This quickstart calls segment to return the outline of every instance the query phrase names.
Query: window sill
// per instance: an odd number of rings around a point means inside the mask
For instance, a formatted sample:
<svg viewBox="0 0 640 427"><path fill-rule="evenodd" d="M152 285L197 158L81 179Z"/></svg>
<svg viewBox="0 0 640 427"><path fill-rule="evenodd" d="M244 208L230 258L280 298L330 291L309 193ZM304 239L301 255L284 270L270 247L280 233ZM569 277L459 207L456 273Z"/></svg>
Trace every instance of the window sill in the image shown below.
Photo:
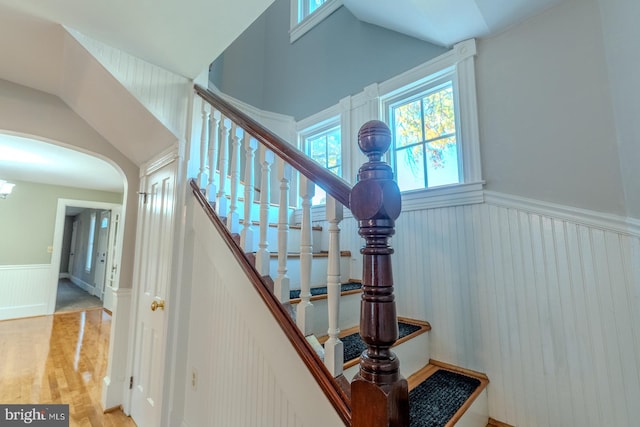
<svg viewBox="0 0 640 427"><path fill-rule="evenodd" d="M484 181L468 183L450 185L427 189L408 191L401 194L402 202L402 212L458 206L484 203ZM311 222L316 223L326 220L326 211L325 204L311 207ZM302 212L299 208L294 211L293 218L294 223L300 223L302 219ZM349 209L344 209L344 217L349 219L353 217Z"/></svg>
<svg viewBox="0 0 640 427"><path fill-rule="evenodd" d="M409 211L447 207L475 204L484 202L484 190L483 192L484 181L477 182L456 184L432 188L409 191L402 193L402 211Z"/></svg>
<svg viewBox="0 0 640 427"><path fill-rule="evenodd" d="M289 33L290 35L290 43L293 43L318 24L325 19L343 4L342 0L327 0L323 5L299 23L293 24ZM297 13L292 16L292 21L297 14Z"/></svg>

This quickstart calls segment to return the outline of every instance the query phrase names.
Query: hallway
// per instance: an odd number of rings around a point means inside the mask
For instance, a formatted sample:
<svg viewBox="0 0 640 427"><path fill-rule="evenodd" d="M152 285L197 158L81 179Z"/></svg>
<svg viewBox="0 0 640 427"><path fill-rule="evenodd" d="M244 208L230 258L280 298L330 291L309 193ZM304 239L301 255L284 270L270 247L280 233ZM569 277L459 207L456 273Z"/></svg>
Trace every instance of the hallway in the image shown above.
<svg viewBox="0 0 640 427"><path fill-rule="evenodd" d="M103 307L103 302L97 297L90 294L76 285L69 279L60 279L58 283L56 302L55 313L75 311Z"/></svg>
<svg viewBox="0 0 640 427"><path fill-rule="evenodd" d="M4 404L18 404L61 403L70 405L70 426L135 427L135 423L119 409L105 415L100 403L102 380L106 372L111 322L111 316L100 308L84 311L5 321L0 321L0 352L2 359L0 366L0 402Z"/></svg>

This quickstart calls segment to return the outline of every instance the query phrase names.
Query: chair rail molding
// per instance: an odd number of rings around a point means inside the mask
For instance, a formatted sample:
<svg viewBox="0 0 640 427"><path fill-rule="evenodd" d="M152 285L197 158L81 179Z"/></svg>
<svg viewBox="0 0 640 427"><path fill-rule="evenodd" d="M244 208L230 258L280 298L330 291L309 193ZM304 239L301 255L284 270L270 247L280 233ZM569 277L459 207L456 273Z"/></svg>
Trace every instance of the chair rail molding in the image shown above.
<svg viewBox="0 0 640 427"><path fill-rule="evenodd" d="M502 193L490 191L485 191L485 201L490 204L509 208L513 208L549 217L565 220L590 227L635 236L640 236L640 220L638 219L590 210L549 202Z"/></svg>

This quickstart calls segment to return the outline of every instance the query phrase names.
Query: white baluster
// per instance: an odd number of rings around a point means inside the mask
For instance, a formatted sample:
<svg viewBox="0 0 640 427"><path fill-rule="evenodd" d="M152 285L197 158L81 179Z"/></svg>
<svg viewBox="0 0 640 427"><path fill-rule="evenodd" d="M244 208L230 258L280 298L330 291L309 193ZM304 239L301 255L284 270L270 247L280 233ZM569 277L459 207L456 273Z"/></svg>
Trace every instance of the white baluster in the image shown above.
<svg viewBox="0 0 640 427"><path fill-rule="evenodd" d="M245 150L245 160L244 191L244 219L243 228L241 234L241 246L245 252L255 252L254 241L254 233L252 221L253 216L254 190L254 154L257 147L257 140L251 138L249 134L245 134L245 140L244 144Z"/></svg>
<svg viewBox="0 0 640 427"><path fill-rule="evenodd" d="M200 145L200 156L199 163L200 163L199 172L197 178L198 185L201 189L206 187L208 180L207 155L209 138L209 118L208 105L204 99L202 99L201 111L202 117L202 121Z"/></svg>
<svg viewBox="0 0 640 427"><path fill-rule="evenodd" d="M324 346L325 352L324 359L325 365L335 378L343 372L343 358L344 351L342 342L339 338L339 307L341 291L340 255L339 234L340 233L339 224L343 217L343 206L332 197L327 196L326 205L326 216L329 223L329 246L327 280L328 296L328 320L329 324L328 333L329 337Z"/></svg>
<svg viewBox="0 0 640 427"><path fill-rule="evenodd" d="M209 117L209 145L208 155L209 173L206 194L210 203L216 203L217 189L215 182L215 174L217 167L217 159L219 140L219 123L220 113L214 110L213 110Z"/></svg>
<svg viewBox="0 0 640 427"><path fill-rule="evenodd" d="M221 116L219 137L220 143L219 160L218 169L220 174L219 179L219 184L216 203L218 210L218 214L223 217L226 217L228 213L228 202L226 196L227 162L228 164L228 148L230 141L231 134L230 132L231 122L223 116Z"/></svg>
<svg viewBox="0 0 640 427"><path fill-rule="evenodd" d="M256 254L256 269L261 276L270 275L269 263L270 265L270 254L268 250L268 244L267 235L269 224L270 193L271 179L271 166L274 161L274 154L264 146L260 146L260 153L261 177L260 188L260 215L259 238L259 248Z"/></svg>
<svg viewBox="0 0 640 427"><path fill-rule="evenodd" d="M302 200L302 218L300 248L300 294L301 302L297 305L296 320L298 327L305 336L309 335L313 333L313 315L314 307L310 300L311 296L310 286L311 284L312 246L311 207L311 201L315 192L315 185L304 176L300 176L299 188L300 196Z"/></svg>
<svg viewBox="0 0 640 427"><path fill-rule="evenodd" d="M232 154L231 158L230 179L230 202L229 213L227 217L227 228L232 233L239 233L238 193L240 182L241 168L240 164L242 139L245 131L234 124L232 124L231 139Z"/></svg>
<svg viewBox="0 0 640 427"><path fill-rule="evenodd" d="M287 274L287 244L289 229L289 184L291 177L292 170L290 165L279 158L278 167L278 176L280 180L279 214L278 219L278 275L274 283L274 293L280 302L288 302L290 299L290 280Z"/></svg>

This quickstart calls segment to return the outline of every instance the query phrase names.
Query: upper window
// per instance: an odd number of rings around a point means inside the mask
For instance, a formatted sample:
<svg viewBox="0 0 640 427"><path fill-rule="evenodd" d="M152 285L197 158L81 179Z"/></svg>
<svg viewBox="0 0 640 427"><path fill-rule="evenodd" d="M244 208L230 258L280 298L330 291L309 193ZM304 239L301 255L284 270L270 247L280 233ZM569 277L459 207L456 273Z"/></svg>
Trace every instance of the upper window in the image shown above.
<svg viewBox="0 0 640 427"><path fill-rule="evenodd" d="M292 43L314 27L336 10L342 5L342 0L291 0L291 17L290 42Z"/></svg>
<svg viewBox="0 0 640 427"><path fill-rule="evenodd" d="M297 21L298 23L304 20L308 16L310 15L326 2L326 0L298 0L298 14Z"/></svg>
<svg viewBox="0 0 640 427"><path fill-rule="evenodd" d="M301 138L303 149L307 155L336 175L342 176L342 170L341 153L342 149L341 142L341 128L337 119L332 120L321 124L301 132ZM326 204L326 192L317 186L315 190L315 195L312 200L313 205Z"/></svg>
<svg viewBox="0 0 640 427"><path fill-rule="evenodd" d="M388 105L388 117L393 139L391 154L391 161L394 166L397 181L401 191L415 190L459 183L460 177L456 105L455 87L450 75L395 97Z"/></svg>

